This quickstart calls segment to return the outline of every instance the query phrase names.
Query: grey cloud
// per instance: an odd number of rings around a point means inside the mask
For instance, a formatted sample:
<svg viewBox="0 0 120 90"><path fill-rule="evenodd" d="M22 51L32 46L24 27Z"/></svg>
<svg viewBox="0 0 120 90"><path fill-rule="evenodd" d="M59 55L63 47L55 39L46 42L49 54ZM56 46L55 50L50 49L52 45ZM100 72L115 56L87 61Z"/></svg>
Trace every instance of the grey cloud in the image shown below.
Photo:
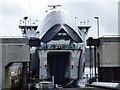
<svg viewBox="0 0 120 90"><path fill-rule="evenodd" d="M27 13L26 12L22 7L19 6L21 5L14 3L16 2L4 2L4 0L1 4L1 14L2 16L13 17L20 15L23 13Z"/></svg>
<svg viewBox="0 0 120 90"><path fill-rule="evenodd" d="M73 1L69 2L61 2L58 0L60 2L50 3L51 4L61 4L63 9L64 9L69 12L72 16L77 17L78 17L78 21L80 22L81 21L87 20L89 19L90 20L90 24L92 25L91 31L89 32L93 32L96 27L96 22L94 18L94 16L99 16L100 18L100 27L102 27L106 30L102 32L108 32L106 33L105 34L109 33L107 34L111 33L110 32L114 34L114 30L117 30L117 17L116 12L117 14L116 8L118 6L114 7L115 4L114 3L106 2L107 3L103 2L77 2ZM16 26L17 28L19 23L17 25L16 22L20 22L19 21L19 19L29 13L27 12L29 11L27 11L17 3L8 1L5 2L2 2L0 6L1 6L0 11L1 11L0 13L0 17L2 16L3 19L1 20L4 20L5 24L3 25L8 24L10 24L11 28L15 29ZM10 22L8 22L8 20L12 21L12 23ZM14 25L11 24L13 24L14 22ZM5 27L7 26L2 26ZM7 27L6 30L7 32ZM36 19L38 19L37 17ZM104 33L102 34L104 35Z"/></svg>
<svg viewBox="0 0 120 90"><path fill-rule="evenodd" d="M118 20L117 22L118 19L117 14L117 2L99 2L101 3L95 2L73 2L69 3L66 3L68 8L69 12L71 12L71 14L75 15L75 13L78 18L78 21L82 20L86 20L88 19L92 20L89 22L93 22L91 24L95 26L93 26L92 27L92 29L96 29L97 28L93 28L94 27L96 27L95 24L96 26L96 22L94 18L95 16L99 16L100 20L100 27L102 35L109 34L114 33L112 34L117 34L118 28L117 29L118 25L117 27ZM105 31L102 31L102 29L103 27ZM102 33L105 32L107 33Z"/></svg>
<svg viewBox="0 0 120 90"><path fill-rule="evenodd" d="M9 2L2 1L0 4L1 4L0 9L0 15L1 19L0 22L0 30L1 28L0 32L1 30L0 36L9 35L7 36L12 35L20 35L21 34L19 28L18 29L19 21L21 18L22 17L26 14L27 10L26 12L25 9L23 9L18 3L7 1Z"/></svg>

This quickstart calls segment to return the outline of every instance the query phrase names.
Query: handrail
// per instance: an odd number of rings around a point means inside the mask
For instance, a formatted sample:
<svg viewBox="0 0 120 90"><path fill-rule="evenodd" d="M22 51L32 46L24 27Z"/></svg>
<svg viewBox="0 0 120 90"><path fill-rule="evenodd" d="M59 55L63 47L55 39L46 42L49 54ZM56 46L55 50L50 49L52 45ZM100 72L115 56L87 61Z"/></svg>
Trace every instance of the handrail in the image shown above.
<svg viewBox="0 0 120 90"><path fill-rule="evenodd" d="M101 36L104 37L120 37L120 35L103 35L105 36Z"/></svg>
<svg viewBox="0 0 120 90"><path fill-rule="evenodd" d="M27 38L29 37L17 36L0 36L0 38Z"/></svg>

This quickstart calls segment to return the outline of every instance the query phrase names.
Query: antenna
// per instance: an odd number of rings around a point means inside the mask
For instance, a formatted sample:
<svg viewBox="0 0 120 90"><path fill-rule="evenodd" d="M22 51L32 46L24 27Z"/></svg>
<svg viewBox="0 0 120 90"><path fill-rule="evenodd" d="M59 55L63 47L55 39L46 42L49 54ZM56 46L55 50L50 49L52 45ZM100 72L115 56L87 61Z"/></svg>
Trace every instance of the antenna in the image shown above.
<svg viewBox="0 0 120 90"><path fill-rule="evenodd" d="M53 7L50 9L55 9L57 7L61 7L61 5L48 5L48 7Z"/></svg>

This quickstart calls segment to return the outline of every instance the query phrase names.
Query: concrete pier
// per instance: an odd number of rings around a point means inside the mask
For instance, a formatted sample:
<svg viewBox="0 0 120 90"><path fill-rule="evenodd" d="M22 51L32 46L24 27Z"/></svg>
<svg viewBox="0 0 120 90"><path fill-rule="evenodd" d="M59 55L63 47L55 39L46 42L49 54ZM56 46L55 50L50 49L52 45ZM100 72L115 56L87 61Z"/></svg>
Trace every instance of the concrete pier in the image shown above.
<svg viewBox="0 0 120 90"><path fill-rule="evenodd" d="M8 88L12 87L10 85L10 75L9 68L13 63L17 63L28 62L30 61L29 57L30 49L29 51L28 39L26 38L0 38L0 88Z"/></svg>

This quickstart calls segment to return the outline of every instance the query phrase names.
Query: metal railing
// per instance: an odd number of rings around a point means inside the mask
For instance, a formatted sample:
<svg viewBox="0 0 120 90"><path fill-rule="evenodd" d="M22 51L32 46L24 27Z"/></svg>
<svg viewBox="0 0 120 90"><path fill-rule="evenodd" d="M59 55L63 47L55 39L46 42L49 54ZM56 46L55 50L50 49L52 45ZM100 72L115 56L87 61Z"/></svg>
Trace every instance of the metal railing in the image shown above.
<svg viewBox="0 0 120 90"><path fill-rule="evenodd" d="M105 35L100 38L109 37L120 37L120 35Z"/></svg>
<svg viewBox="0 0 120 90"><path fill-rule="evenodd" d="M0 38L27 38L29 37L17 36L0 36Z"/></svg>

